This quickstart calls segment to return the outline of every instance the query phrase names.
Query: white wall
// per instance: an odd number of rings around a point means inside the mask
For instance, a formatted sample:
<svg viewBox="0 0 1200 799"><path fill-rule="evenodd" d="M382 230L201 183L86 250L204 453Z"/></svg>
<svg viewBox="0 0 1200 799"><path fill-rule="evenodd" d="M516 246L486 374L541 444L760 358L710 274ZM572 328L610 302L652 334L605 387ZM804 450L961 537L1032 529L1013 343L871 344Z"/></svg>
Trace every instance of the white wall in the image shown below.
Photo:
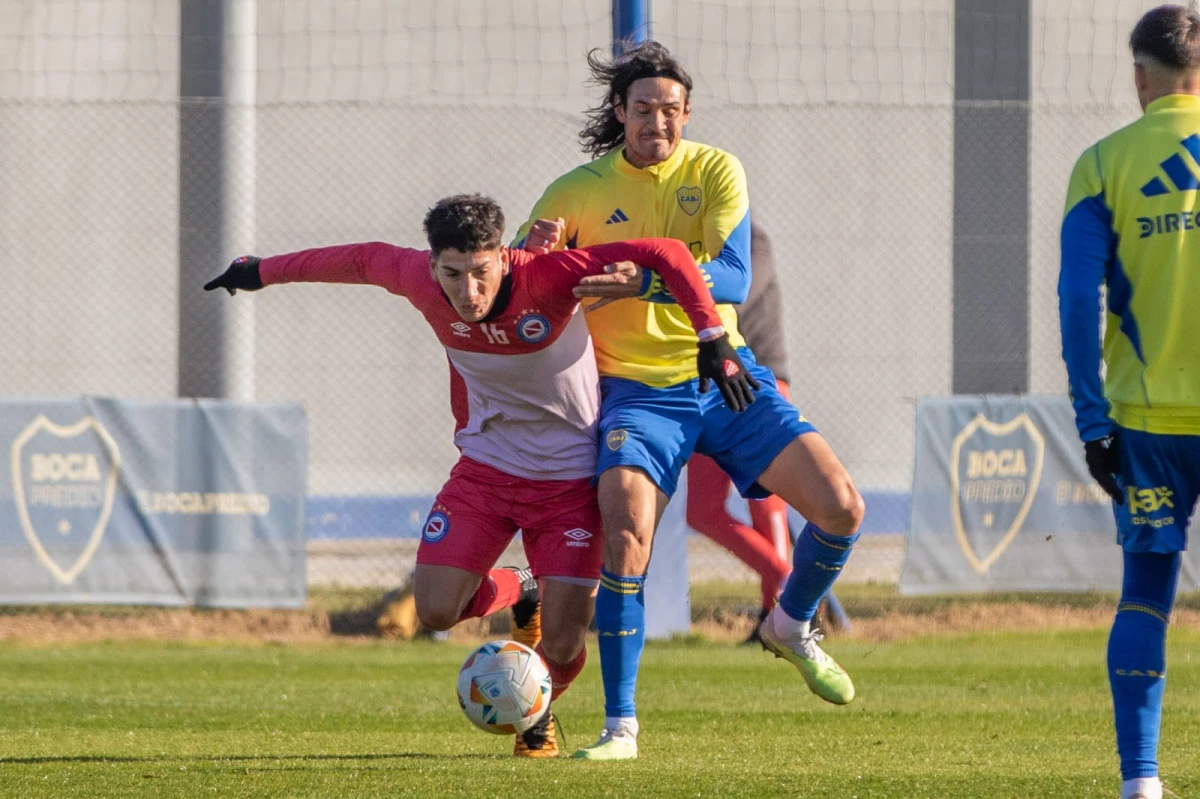
<svg viewBox="0 0 1200 799"><path fill-rule="evenodd" d="M828 435L864 489L907 487L915 397L950 391L953 131L953 21L951 0L856 0L847 3L654 0L655 33L682 56L697 80L690 137L734 151L747 166L754 212L775 240L785 295L785 323L798 402ZM608 2L491 1L259 0L257 219L259 254L364 238L421 244L421 215L436 198L459 190L491 193L507 208L512 234L546 183L584 159L575 136L591 98L583 57L589 47L608 47ZM165 398L176 390L178 3L155 0L0 1L0 341L0 393L10 395L98 393ZM303 399L312 417L312 491L426 493L437 489L453 459L444 356L414 311L377 289L289 287L257 295L257 386L262 399ZM1036 1L1033 10L1032 382L1034 391L1062 391L1056 319L1057 228L1067 174L1078 151L1137 113L1128 88L1127 31L1148 3Z"/></svg>

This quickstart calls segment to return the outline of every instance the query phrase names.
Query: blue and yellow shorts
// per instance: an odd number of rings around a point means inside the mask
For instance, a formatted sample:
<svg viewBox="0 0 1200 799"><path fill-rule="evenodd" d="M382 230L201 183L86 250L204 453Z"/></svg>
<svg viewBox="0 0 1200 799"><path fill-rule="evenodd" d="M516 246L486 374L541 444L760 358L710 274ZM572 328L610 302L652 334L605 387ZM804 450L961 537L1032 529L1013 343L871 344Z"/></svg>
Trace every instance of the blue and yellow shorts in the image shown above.
<svg viewBox="0 0 1200 799"><path fill-rule="evenodd" d="M668 497L675 493L680 473L694 451L712 457L732 479L741 495L757 499L770 494L755 482L782 450L799 436L816 430L779 391L772 371L757 364L749 348L739 348L739 354L748 371L762 384L753 404L741 414L730 410L715 386L701 395L697 379L665 388L652 387L633 380L611 377L601 377L600 453L596 475L620 465L642 468Z"/></svg>

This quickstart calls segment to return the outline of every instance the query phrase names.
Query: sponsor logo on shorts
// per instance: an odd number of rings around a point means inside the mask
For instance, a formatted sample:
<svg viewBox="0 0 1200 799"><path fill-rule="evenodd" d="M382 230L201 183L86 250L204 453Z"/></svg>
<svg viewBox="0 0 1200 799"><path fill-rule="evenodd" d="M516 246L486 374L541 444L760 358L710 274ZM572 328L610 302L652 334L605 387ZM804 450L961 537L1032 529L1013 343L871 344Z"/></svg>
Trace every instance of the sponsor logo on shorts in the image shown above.
<svg viewBox="0 0 1200 799"><path fill-rule="evenodd" d="M545 339L550 333L550 323L546 317L535 313L531 313L521 317L516 326L519 338L526 343L537 343Z"/></svg>
<svg viewBox="0 0 1200 799"><path fill-rule="evenodd" d="M1151 518L1150 514L1155 514L1164 509L1174 509L1175 505L1173 501L1174 492L1167 486L1162 486L1150 488L1140 488L1133 485L1126 488L1131 522L1135 526L1148 526L1155 529L1172 526L1177 522L1173 515Z"/></svg>
<svg viewBox="0 0 1200 799"><path fill-rule="evenodd" d="M626 429L614 429L609 432L606 437L606 445L612 451L616 451L620 449L626 441L628 437Z"/></svg>
<svg viewBox="0 0 1200 799"><path fill-rule="evenodd" d="M450 324L450 326L456 336L465 337L470 337L470 326L462 321L457 321Z"/></svg>
<svg viewBox="0 0 1200 799"><path fill-rule="evenodd" d="M587 548L591 546L587 539L593 538L593 534L581 528L574 528L564 532L564 536L571 540L567 543L567 547L580 547Z"/></svg>
<svg viewBox="0 0 1200 799"><path fill-rule="evenodd" d="M445 537L450 530L450 522L449 518L445 513L438 511L434 511L429 515L423 528L422 535L423 540L429 543L437 543Z"/></svg>

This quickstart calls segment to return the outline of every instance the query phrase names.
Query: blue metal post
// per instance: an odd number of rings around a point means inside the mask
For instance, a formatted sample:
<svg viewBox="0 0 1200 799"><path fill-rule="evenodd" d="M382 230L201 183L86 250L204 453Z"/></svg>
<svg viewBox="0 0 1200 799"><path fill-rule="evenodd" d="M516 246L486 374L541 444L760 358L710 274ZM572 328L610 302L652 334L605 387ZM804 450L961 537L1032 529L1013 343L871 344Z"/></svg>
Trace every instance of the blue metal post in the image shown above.
<svg viewBox="0 0 1200 799"><path fill-rule="evenodd" d="M613 50L615 55L620 55L626 41L640 42L650 38L650 0L613 0L612 10Z"/></svg>

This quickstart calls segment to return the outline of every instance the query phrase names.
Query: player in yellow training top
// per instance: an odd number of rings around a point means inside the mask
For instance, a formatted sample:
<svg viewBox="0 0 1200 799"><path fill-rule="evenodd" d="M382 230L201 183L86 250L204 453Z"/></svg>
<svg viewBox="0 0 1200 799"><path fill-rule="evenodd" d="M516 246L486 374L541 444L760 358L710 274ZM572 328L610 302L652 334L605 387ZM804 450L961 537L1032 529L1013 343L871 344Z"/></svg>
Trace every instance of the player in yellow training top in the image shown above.
<svg viewBox="0 0 1200 799"><path fill-rule="evenodd" d="M1157 752L1165 676L1165 640L1190 518L1200 492L1200 14L1182 6L1162 6L1145 13L1131 35L1135 81L1144 116L1088 148L1076 163L1070 182L1061 239L1060 310L1063 348L1077 420L1089 470L1114 500L1120 546L1124 549L1124 583L1108 646L1108 667L1123 785L1121 798L1162 799ZM1106 288L1106 329L1100 342L1101 288Z"/></svg>
<svg viewBox="0 0 1200 799"><path fill-rule="evenodd" d="M832 703L851 702L855 690L848 676L819 646L820 635L810 625L818 604L849 556L863 512L862 500L846 470L814 427L780 394L770 370L757 365L738 332L734 308L719 304L722 325L761 389L744 413L734 413L715 392L705 393L694 366L697 338L679 309L648 272L637 286L593 285L591 296L611 298L641 294L654 302L613 301L587 312L601 376L599 495L605 533L604 569L596 604L602 676L606 695L606 721L599 742L575 754L584 759L629 759L637 756L634 692L644 637L643 583L655 526L676 486L682 467L694 451L713 457L745 496L779 495L810 522L795 545L792 574L777 606L759 627L763 646L797 666L811 690ZM675 238L686 243L705 272L717 303L743 303L750 283L750 209L744 171L734 155L681 138L689 118L692 81L680 64L658 42L645 42L611 61L589 55L593 77L607 91L580 137L595 160L560 177L546 191L517 237L528 250L578 247L651 235ZM599 275L591 284L621 280Z"/></svg>

